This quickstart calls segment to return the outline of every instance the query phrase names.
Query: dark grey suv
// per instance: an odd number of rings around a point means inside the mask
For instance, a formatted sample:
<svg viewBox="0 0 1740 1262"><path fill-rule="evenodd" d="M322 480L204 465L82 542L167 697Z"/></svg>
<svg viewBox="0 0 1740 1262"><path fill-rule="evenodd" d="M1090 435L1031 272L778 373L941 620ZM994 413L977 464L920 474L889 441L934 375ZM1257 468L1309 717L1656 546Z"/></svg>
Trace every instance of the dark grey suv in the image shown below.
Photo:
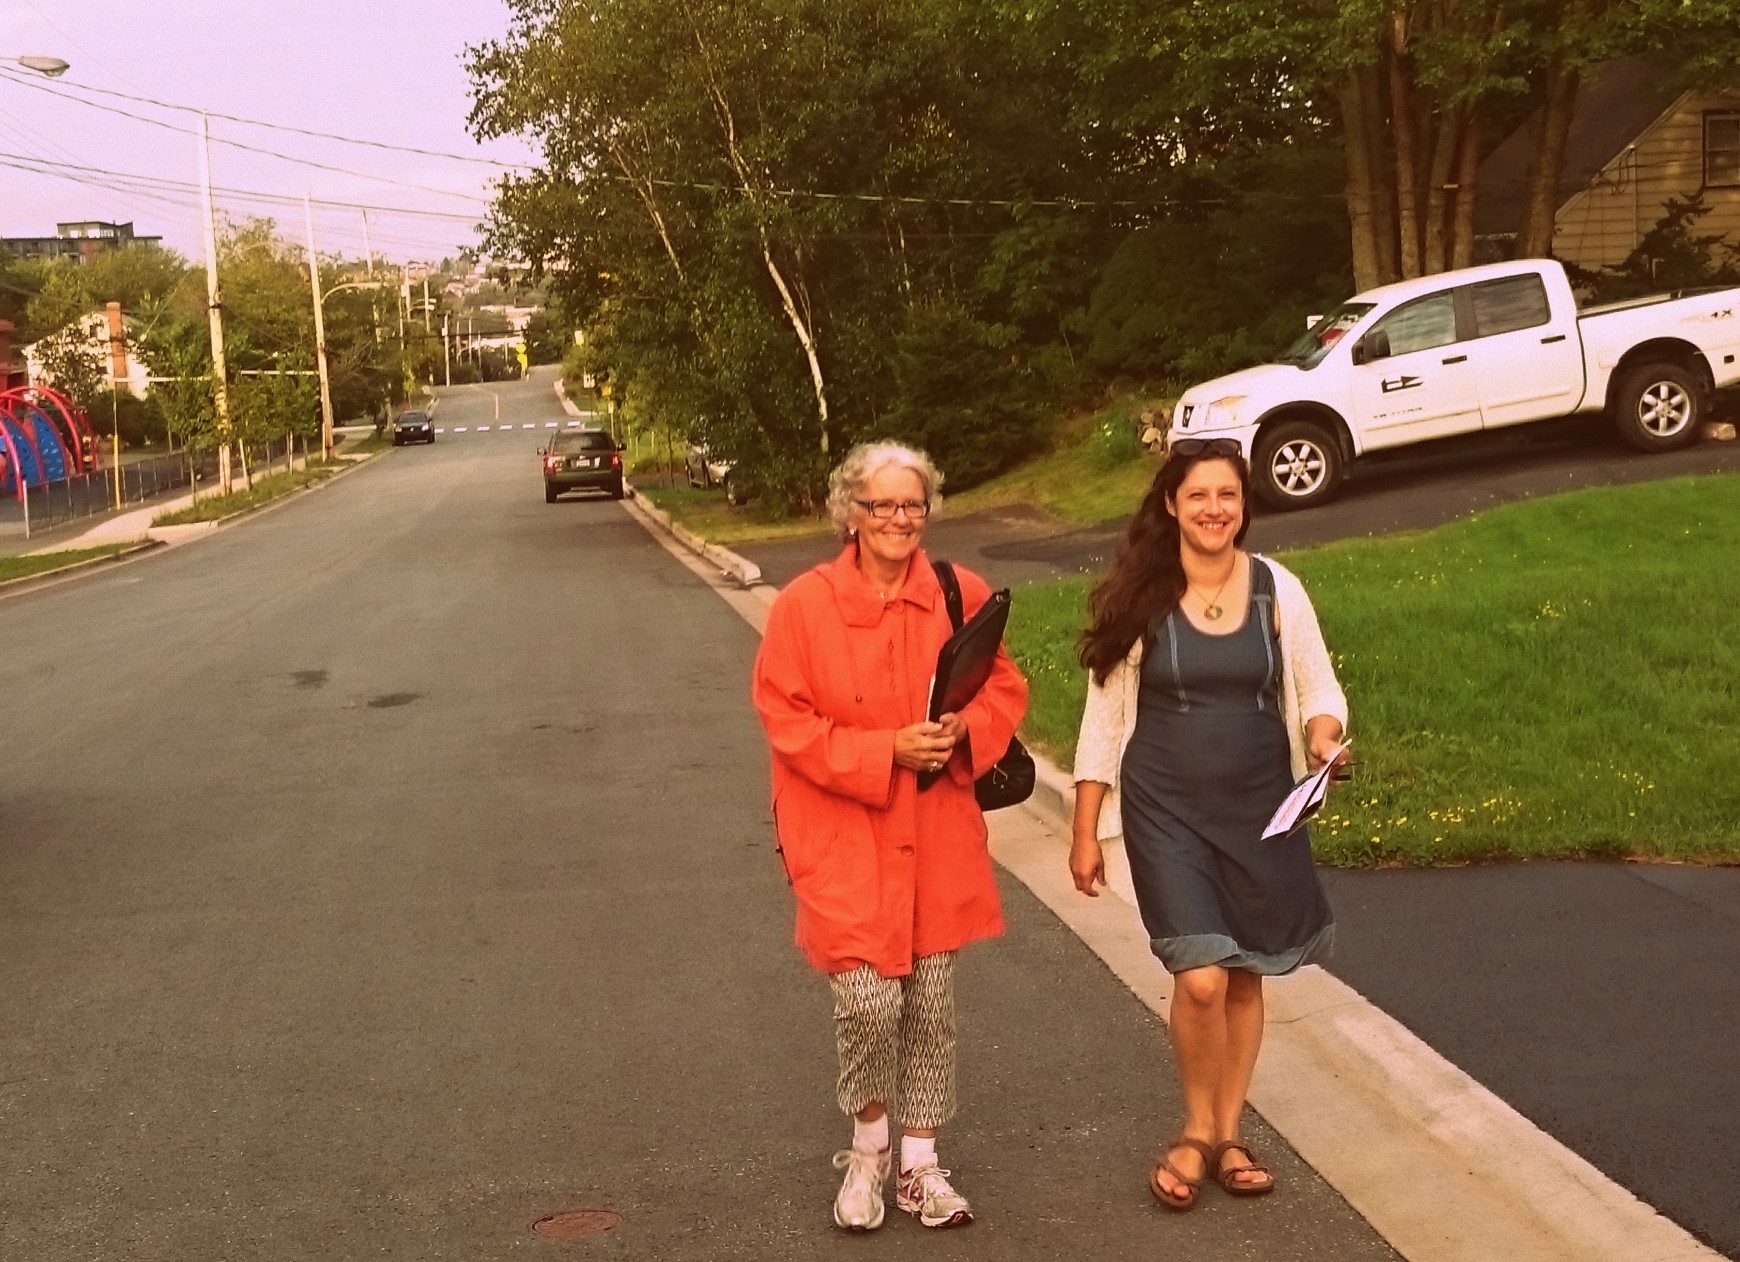
<svg viewBox="0 0 1740 1262"><path fill-rule="evenodd" d="M542 461L546 503L553 503L562 492L574 490L600 490L619 500L624 496L624 476L621 452L610 433L600 430L583 429L555 434L548 448L538 448Z"/></svg>

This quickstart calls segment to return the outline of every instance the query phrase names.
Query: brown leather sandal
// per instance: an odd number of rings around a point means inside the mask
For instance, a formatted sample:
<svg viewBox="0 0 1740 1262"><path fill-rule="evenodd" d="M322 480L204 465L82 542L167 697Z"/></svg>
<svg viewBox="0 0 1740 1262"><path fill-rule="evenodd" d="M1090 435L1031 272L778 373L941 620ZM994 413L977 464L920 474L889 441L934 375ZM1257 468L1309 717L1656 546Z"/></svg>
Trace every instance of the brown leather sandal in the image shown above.
<svg viewBox="0 0 1740 1262"><path fill-rule="evenodd" d="M1168 1143L1162 1153L1160 1161L1150 1173L1150 1191L1162 1206L1176 1212L1188 1211L1195 1206L1201 1187L1208 1172L1213 1169L1215 1153L1206 1142L1186 1136L1179 1136ZM1185 1175L1169 1161L1170 1153L1179 1148L1187 1148L1196 1150L1204 1159L1204 1177L1192 1179ZM1162 1170L1172 1175L1185 1189L1185 1195L1179 1196L1167 1191L1158 1178Z"/></svg>
<svg viewBox="0 0 1740 1262"><path fill-rule="evenodd" d="M1231 1196L1252 1197L1267 1194L1275 1189L1275 1180L1267 1167L1259 1162L1251 1148L1241 1140L1230 1140L1218 1144L1213 1148L1212 1168L1221 1187ZM1223 1166L1225 1153L1235 1150L1242 1153L1250 1164L1230 1169ZM1240 1175L1249 1178L1253 1173L1264 1176L1261 1182L1239 1182Z"/></svg>

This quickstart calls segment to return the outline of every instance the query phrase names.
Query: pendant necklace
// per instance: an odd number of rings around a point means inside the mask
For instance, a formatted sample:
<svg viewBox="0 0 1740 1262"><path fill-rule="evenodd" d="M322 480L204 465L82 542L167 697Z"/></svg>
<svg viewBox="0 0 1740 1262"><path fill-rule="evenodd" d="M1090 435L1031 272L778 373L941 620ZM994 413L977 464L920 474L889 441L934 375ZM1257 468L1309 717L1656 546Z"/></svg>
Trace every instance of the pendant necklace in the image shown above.
<svg viewBox="0 0 1740 1262"><path fill-rule="evenodd" d="M1220 597L1238 569L1236 560L1227 577L1216 591L1213 597L1204 602L1203 615L1208 621L1217 621L1223 616L1224 610L1218 602ZM1196 589L1192 585L1191 589L1194 593Z"/></svg>

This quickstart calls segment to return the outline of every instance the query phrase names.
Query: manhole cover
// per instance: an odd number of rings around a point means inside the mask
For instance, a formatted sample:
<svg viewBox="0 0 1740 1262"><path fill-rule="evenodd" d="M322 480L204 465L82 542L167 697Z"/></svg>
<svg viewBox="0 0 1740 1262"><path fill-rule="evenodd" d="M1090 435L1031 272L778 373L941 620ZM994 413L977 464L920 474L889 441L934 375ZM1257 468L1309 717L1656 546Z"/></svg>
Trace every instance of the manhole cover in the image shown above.
<svg viewBox="0 0 1740 1262"><path fill-rule="evenodd" d="M623 1215L607 1210L586 1209L563 1212L544 1217L534 1222L531 1227L533 1233L546 1238L570 1240L588 1237L612 1231L623 1223Z"/></svg>

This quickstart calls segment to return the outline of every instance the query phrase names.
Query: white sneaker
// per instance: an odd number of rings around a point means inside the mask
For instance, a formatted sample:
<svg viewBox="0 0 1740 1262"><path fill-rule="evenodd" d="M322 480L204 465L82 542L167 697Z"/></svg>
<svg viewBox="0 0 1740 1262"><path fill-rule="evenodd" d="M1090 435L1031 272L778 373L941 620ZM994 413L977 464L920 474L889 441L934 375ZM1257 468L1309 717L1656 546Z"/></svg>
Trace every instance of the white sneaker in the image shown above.
<svg viewBox="0 0 1740 1262"><path fill-rule="evenodd" d="M966 1225L974 1220L968 1201L953 1189L948 1180L949 1171L941 1169L933 1162L900 1173L897 1182L897 1207L903 1211L917 1214L922 1225L928 1228L940 1228Z"/></svg>
<svg viewBox="0 0 1740 1262"><path fill-rule="evenodd" d="M833 1206L833 1219L837 1226L847 1230L864 1231L874 1230L882 1225L885 1213L884 1184L890 1169L890 1150L866 1151L854 1147L835 1153L833 1166L846 1172Z"/></svg>

